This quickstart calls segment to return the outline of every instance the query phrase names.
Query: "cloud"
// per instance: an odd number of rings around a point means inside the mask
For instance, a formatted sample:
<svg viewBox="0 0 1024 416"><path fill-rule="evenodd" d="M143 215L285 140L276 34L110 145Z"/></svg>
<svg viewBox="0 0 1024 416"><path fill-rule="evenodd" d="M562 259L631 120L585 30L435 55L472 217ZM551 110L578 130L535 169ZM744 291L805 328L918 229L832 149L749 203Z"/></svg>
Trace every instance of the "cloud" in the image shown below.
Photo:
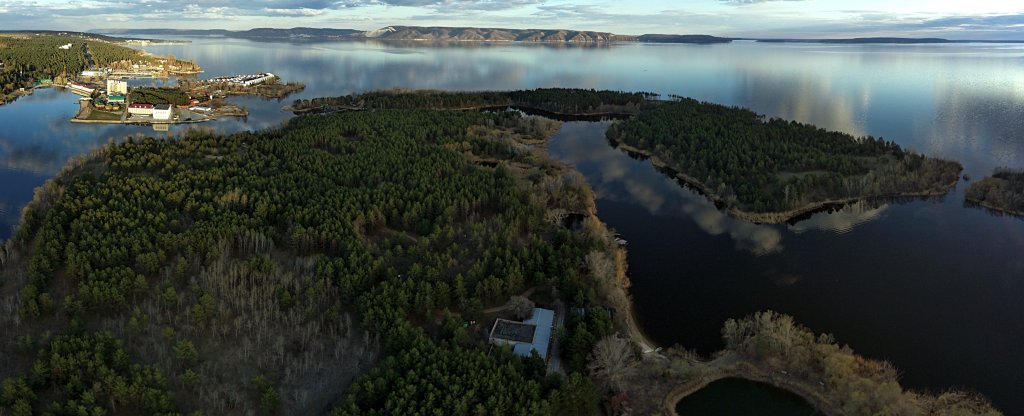
<svg viewBox="0 0 1024 416"><path fill-rule="evenodd" d="M805 0L720 0L718 1L725 4L736 5L748 5L766 3L772 2L787 1L807 1Z"/></svg>
<svg viewBox="0 0 1024 416"><path fill-rule="evenodd" d="M277 16L288 17L307 17L318 16L326 14L326 11L321 9L301 8L295 8L291 9L287 8L263 8L263 15L273 17Z"/></svg>
<svg viewBox="0 0 1024 416"><path fill-rule="evenodd" d="M535 5L543 4L547 0L345 0L338 2L345 7L357 7L378 5L404 7L417 7L437 11L494 11L514 9Z"/></svg>

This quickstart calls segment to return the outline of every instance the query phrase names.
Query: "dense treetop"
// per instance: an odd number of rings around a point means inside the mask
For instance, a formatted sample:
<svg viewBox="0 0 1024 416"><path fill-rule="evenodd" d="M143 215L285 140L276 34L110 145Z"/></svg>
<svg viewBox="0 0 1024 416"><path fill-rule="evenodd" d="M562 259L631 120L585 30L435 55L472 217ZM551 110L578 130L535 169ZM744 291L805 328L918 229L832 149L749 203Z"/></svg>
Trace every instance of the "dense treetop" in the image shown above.
<svg viewBox="0 0 1024 416"><path fill-rule="evenodd" d="M83 50L84 39L66 36L44 36L10 35L0 37L0 62L3 66L0 70L0 87L5 94L22 87L30 87L37 78L52 78L63 75L75 74L85 68L87 64ZM68 49L60 49L60 47L69 43L73 45Z"/></svg>
<svg viewBox="0 0 1024 416"><path fill-rule="evenodd" d="M292 106L293 110L305 110L332 107L371 109L463 109L511 106L524 107L557 113L577 114L634 112L651 104L650 100L657 95L650 93L635 93L586 89L540 88L540 89L505 92L491 91L462 92L428 91L405 92L401 91L380 91L336 97L316 98L309 100L296 100Z"/></svg>

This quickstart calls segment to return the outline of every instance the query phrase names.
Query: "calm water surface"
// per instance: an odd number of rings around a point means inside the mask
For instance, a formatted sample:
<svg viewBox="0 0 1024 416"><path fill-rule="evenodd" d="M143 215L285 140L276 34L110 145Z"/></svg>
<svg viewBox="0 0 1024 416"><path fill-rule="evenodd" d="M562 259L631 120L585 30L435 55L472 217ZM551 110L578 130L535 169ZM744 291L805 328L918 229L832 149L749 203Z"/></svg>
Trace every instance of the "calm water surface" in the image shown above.
<svg viewBox="0 0 1024 416"><path fill-rule="evenodd" d="M903 372L906 385L937 390L959 385L983 392L1010 415L1024 413L1024 300L1024 221L962 206L964 182L943 199L897 203L889 201L861 204L833 213L821 213L793 225L765 226L735 221L650 166L606 145L602 123L568 123L549 147L551 155L577 165L597 192L599 214L629 241L633 292L642 324L654 340L709 352L721 347L718 332L723 320L768 308L788 313L817 332L831 332L863 355L893 361ZM1020 45L801 45L736 43L728 45L622 45L598 48L507 45L441 47L413 44L333 43L293 44L197 38L192 45L153 45L147 50L198 61L206 71L203 77L268 71L307 85L307 90L282 101L240 97L232 100L251 109L250 118L221 120L203 126L226 132L278 125L291 116L278 110L292 100L390 88L429 88L461 90L573 87L646 91L689 96L862 135L882 136L926 154L962 161L968 175L978 179L998 166L1024 167L1024 48ZM77 108L77 97L69 93L46 89L0 109L0 238L7 238L33 188L60 170L67 159L130 134L164 135L142 126L73 125L67 121Z"/></svg>
<svg viewBox="0 0 1024 416"><path fill-rule="evenodd" d="M771 416L809 416L817 414L814 408L801 397L790 392L766 384L732 378L715 381L692 395L681 400L675 408L679 416L725 416L748 415Z"/></svg>

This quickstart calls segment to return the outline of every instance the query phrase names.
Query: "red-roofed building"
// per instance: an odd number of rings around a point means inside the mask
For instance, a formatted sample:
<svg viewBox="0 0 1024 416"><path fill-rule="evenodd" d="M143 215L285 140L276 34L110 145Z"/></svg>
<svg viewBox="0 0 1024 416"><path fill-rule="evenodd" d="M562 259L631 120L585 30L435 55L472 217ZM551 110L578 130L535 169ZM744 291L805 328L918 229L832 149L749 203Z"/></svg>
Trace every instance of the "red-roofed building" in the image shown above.
<svg viewBox="0 0 1024 416"><path fill-rule="evenodd" d="M148 115L152 116L154 111L155 106L151 104L130 104L128 107L129 114L136 115Z"/></svg>

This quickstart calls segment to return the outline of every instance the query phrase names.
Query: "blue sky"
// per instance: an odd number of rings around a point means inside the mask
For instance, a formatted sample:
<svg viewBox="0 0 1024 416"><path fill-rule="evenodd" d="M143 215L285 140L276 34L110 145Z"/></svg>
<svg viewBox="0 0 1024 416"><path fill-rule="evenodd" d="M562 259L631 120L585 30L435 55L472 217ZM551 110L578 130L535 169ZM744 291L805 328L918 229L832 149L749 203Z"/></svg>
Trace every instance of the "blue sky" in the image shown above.
<svg viewBox="0 0 1024 416"><path fill-rule="evenodd" d="M202 0L82 0L65 1L34 0L22 1L0 0L0 27L7 29L39 29L84 30L99 28L212 28L245 29L256 27L293 27L297 26L372 29L390 25L505 27L512 28L557 28L604 31L625 34L661 33L733 36L810 38L868 36L937 36L955 39L1024 39L1024 2L1017 0L679 0L618 1L508 0L257 0L212 1Z"/></svg>

